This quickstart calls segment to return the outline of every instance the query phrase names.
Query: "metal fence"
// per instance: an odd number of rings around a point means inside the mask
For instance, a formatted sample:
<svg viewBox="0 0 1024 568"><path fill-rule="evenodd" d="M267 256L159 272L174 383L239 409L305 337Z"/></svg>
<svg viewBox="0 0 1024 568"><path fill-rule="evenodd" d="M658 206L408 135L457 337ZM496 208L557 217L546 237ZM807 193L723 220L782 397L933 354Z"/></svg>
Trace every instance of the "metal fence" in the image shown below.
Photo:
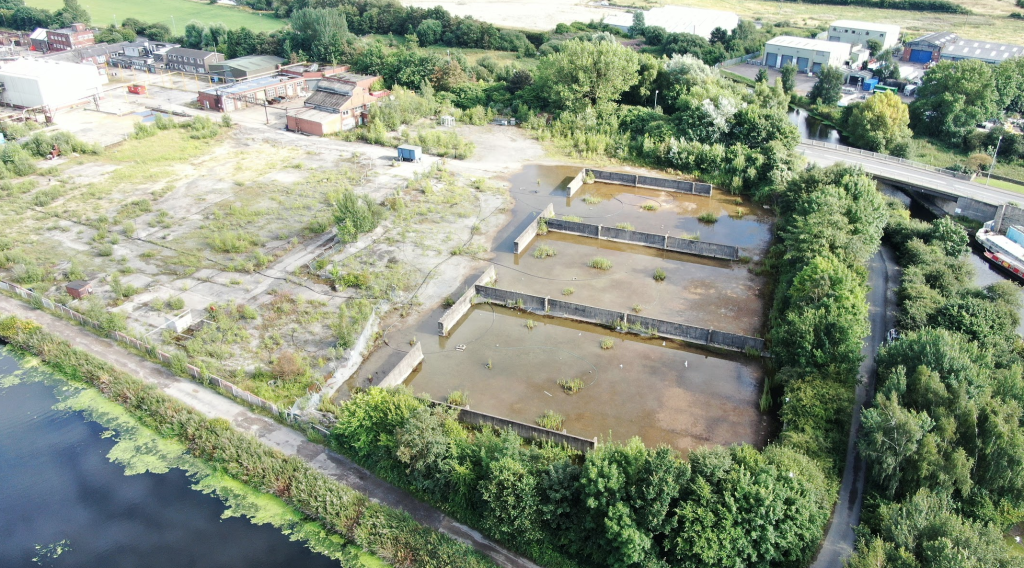
<svg viewBox="0 0 1024 568"><path fill-rule="evenodd" d="M965 181L972 181L974 178L973 174L969 174L957 172L902 158L846 146L828 143L807 139L803 139L800 144L816 147L821 147L853 154L867 156L876 159L934 172Z"/></svg>
<svg viewBox="0 0 1024 568"><path fill-rule="evenodd" d="M274 404L234 385L230 382L208 373L204 373L201 369L190 364L186 363L184 369L193 378L215 386L231 394L231 396L252 406L263 408L275 414L279 413L278 407ZM4 281L0 281L0 290L7 291L27 300L34 304L38 303L42 307L88 327L98 330L103 331L102 325L65 306L56 303L34 292ZM159 350L147 341L140 340L118 331L114 331L107 336L119 343L127 345L156 359L166 365L171 365L174 359L171 355Z"/></svg>
<svg viewBox="0 0 1024 568"><path fill-rule="evenodd" d="M749 54L736 58L724 61L714 65L715 68L721 68L728 67L742 63L748 62L753 59L761 57L762 53L759 51L754 53Z"/></svg>

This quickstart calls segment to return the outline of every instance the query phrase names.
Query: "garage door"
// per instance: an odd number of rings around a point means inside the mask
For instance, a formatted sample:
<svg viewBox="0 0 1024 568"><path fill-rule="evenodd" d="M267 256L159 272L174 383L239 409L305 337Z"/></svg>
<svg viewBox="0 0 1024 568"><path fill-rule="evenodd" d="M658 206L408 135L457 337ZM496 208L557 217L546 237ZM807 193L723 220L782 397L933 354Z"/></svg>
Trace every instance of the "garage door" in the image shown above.
<svg viewBox="0 0 1024 568"><path fill-rule="evenodd" d="M793 57L789 55L783 55L782 57L780 66L783 66L792 63L793 59Z"/></svg>
<svg viewBox="0 0 1024 568"><path fill-rule="evenodd" d="M809 66L809 58L799 57L797 59L797 67L799 71L803 72L807 70Z"/></svg>
<svg viewBox="0 0 1024 568"><path fill-rule="evenodd" d="M924 63L930 62L932 59L932 52L927 50L912 50L909 59L911 62Z"/></svg>
<svg viewBox="0 0 1024 568"><path fill-rule="evenodd" d="M767 53L766 58L766 65L770 67L777 67L778 57L778 53Z"/></svg>
<svg viewBox="0 0 1024 568"><path fill-rule="evenodd" d="M820 63L814 63L812 66L812 72L816 74L819 74L821 70L822 64Z"/></svg>

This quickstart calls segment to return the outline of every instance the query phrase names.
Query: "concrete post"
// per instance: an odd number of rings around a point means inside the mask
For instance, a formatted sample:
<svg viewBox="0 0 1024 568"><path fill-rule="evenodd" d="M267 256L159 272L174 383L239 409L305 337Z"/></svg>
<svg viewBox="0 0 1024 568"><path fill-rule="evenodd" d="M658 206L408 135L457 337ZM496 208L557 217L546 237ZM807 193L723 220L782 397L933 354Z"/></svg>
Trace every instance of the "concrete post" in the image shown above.
<svg viewBox="0 0 1024 568"><path fill-rule="evenodd" d="M663 249L668 249L668 242L669 236L667 233L664 238Z"/></svg>

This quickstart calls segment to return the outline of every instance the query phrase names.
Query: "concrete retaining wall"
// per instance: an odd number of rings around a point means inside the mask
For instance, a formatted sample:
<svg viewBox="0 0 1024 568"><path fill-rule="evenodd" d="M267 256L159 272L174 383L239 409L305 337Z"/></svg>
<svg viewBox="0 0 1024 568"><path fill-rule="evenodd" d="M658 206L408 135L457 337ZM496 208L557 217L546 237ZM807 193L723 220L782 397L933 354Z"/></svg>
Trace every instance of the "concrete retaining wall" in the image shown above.
<svg viewBox="0 0 1024 568"><path fill-rule="evenodd" d="M678 180L648 176L598 170L587 168L584 172L590 172L597 181L639 187L644 187L668 191L705 196L712 196L713 187L711 184Z"/></svg>
<svg viewBox="0 0 1024 568"><path fill-rule="evenodd" d="M976 221L985 222L992 220L996 217L999 206L993 205L965 197L959 197L953 206L949 208L944 207L950 214L962 216Z"/></svg>
<svg viewBox="0 0 1024 568"><path fill-rule="evenodd" d="M1015 206L1003 204L999 206L993 218L995 222L994 231L1005 234L1010 226L1024 226L1024 209Z"/></svg>
<svg viewBox="0 0 1024 568"><path fill-rule="evenodd" d="M549 204L538 216L515 240L513 245L513 249L514 254L518 254L525 249L536 235L538 231L538 219L543 218L549 218L554 216L553 204Z"/></svg>
<svg viewBox="0 0 1024 568"><path fill-rule="evenodd" d="M586 170L584 169L579 172L567 186L568 192L568 196L572 197L575 193L583 184Z"/></svg>
<svg viewBox="0 0 1024 568"><path fill-rule="evenodd" d="M403 383L417 366L422 362L423 358L421 343L418 342L402 359L395 368L391 370L378 386L385 388L396 386Z"/></svg>
<svg viewBox="0 0 1024 568"><path fill-rule="evenodd" d="M447 336L449 332L468 311L472 305L472 300L475 294L475 287L478 285L484 285L490 283L495 280L496 277L494 265L490 265L485 271L463 294L441 317L438 322L438 331L440 336Z"/></svg>
<svg viewBox="0 0 1024 568"><path fill-rule="evenodd" d="M739 248L734 246L679 238L637 231L626 230L617 228L552 218L546 221L548 230L562 232L595 238L612 240L700 256L729 260L737 260L739 256Z"/></svg>
<svg viewBox="0 0 1024 568"><path fill-rule="evenodd" d="M540 427L495 416L464 408L456 407L440 402L433 401L434 405L442 406L457 409L459 413L457 419L461 422L477 425L488 425L500 429L510 428L522 438L533 440L545 440L567 445L571 448L581 452L586 452L596 448L596 439L588 439L561 432L545 429Z"/></svg>
<svg viewBox="0 0 1024 568"><path fill-rule="evenodd" d="M578 320L605 326L613 326L622 330L643 333L654 331L660 336L681 340L687 342L741 352L754 351L760 354L765 351L764 339L646 317L619 311L605 309L517 292L478 285L476 289L478 295L487 301L501 304L510 307L517 307L550 316Z"/></svg>

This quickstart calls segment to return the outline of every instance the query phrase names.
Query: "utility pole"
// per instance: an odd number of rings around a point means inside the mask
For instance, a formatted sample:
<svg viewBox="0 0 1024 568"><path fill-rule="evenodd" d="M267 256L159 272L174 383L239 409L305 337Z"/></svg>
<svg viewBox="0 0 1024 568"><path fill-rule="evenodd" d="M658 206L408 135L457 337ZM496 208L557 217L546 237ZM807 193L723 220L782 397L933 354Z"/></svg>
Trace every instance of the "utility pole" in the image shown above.
<svg viewBox="0 0 1024 568"><path fill-rule="evenodd" d="M988 174L987 184L985 185L990 185L991 175L992 171L994 168L1003 136L1001 135L998 141L997 140L997 145L993 153L993 160L989 167Z"/></svg>
<svg viewBox="0 0 1024 568"><path fill-rule="evenodd" d="M657 107L657 102L658 90L655 91L654 102L654 107L653 107L656 111Z"/></svg>

